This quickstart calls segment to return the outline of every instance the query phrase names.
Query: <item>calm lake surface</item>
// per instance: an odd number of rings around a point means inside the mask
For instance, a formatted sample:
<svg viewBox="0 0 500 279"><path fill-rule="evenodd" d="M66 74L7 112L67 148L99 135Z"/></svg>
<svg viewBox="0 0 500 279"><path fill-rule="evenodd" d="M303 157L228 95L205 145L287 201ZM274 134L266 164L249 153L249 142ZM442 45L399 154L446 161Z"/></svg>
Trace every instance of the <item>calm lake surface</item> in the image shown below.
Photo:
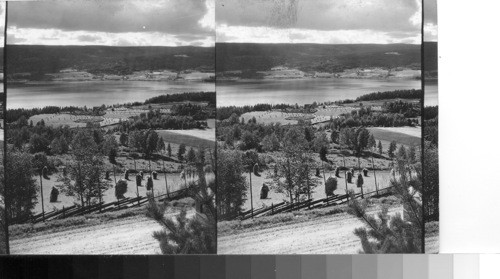
<svg viewBox="0 0 500 279"><path fill-rule="evenodd" d="M143 102L147 99L158 95L200 91L215 91L215 83L191 81L86 81L78 82L42 82L34 84L24 85L8 85L7 105L8 109L22 108L31 108L49 106L94 106L118 104L139 101Z"/></svg>
<svg viewBox="0 0 500 279"><path fill-rule="evenodd" d="M293 104L298 103L299 105L311 103L315 101L319 102L340 100L347 99L353 99L362 95L374 92L383 91L390 91L400 89L421 89L421 80L386 80L364 79L343 79L339 78L331 79L317 79L271 80L255 80L225 81L217 82L217 106L233 106L254 105L260 103L278 104L282 103Z"/></svg>
<svg viewBox="0 0 500 279"><path fill-rule="evenodd" d="M426 80L425 83L425 94L424 105L427 106L437 106L438 104L438 81L436 80Z"/></svg>

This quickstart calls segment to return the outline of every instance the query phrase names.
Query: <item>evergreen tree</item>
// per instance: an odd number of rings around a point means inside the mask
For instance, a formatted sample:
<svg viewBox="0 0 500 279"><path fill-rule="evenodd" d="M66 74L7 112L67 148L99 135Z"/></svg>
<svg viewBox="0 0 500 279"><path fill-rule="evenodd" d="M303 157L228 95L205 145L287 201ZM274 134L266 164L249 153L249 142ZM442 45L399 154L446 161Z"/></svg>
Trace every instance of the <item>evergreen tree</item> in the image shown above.
<svg viewBox="0 0 500 279"><path fill-rule="evenodd" d="M196 158L196 155L194 150L193 147L191 147L188 152L187 157L188 158L186 158L189 163L194 163Z"/></svg>
<svg viewBox="0 0 500 279"><path fill-rule="evenodd" d="M403 205L403 216L397 213L392 216L388 214L388 207L384 206L380 212L375 216L367 214L367 210L368 204L367 200L359 201L355 199L353 192L350 192L349 212L360 219L367 226L355 229L354 234L360 238L362 246L362 253L423 253L422 240L423 211L419 193L422 193L422 176L420 164L410 165L405 161L401 161L398 157L398 170L400 177L391 179L391 186L393 186L395 196L400 200Z"/></svg>
<svg viewBox="0 0 500 279"><path fill-rule="evenodd" d="M182 143L183 144L180 144L178 149L177 156L180 161L182 161L185 153L186 151L186 145Z"/></svg>
<svg viewBox="0 0 500 279"><path fill-rule="evenodd" d="M145 137L146 141L145 140L144 150L146 157L146 158L150 158L151 155L156 151L158 146L158 142L160 139L158 134L154 130L150 130L146 133Z"/></svg>
<svg viewBox="0 0 500 279"><path fill-rule="evenodd" d="M172 157L172 149L170 143L168 143L167 150L169 158L170 157Z"/></svg>
<svg viewBox="0 0 500 279"><path fill-rule="evenodd" d="M122 146L126 146L128 142L128 135L126 133L122 132L120 135L119 139L120 143Z"/></svg>
<svg viewBox="0 0 500 279"><path fill-rule="evenodd" d="M224 150L218 147L217 152L217 193L218 197L217 202L218 218L222 220L229 219L240 212L247 196L247 187L246 180L243 174L244 172L243 160L241 152L233 150Z"/></svg>
<svg viewBox="0 0 500 279"><path fill-rule="evenodd" d="M395 154L393 153L396 151L397 145L395 141L392 141L389 146L388 153L388 154L390 158L394 158Z"/></svg>
<svg viewBox="0 0 500 279"><path fill-rule="evenodd" d="M408 154L408 159L411 164L412 164L416 163L417 159L417 155L415 146L411 146L409 149Z"/></svg>
<svg viewBox="0 0 500 279"><path fill-rule="evenodd" d="M65 136L63 135L61 135L59 139L60 149L61 153L59 154L64 154L68 153L69 149L69 146Z"/></svg>
<svg viewBox="0 0 500 279"><path fill-rule="evenodd" d="M164 228L160 231L155 231L152 236L159 241L160 247L163 254L215 254L217 245L216 232L216 211L214 201L214 196L216 185L214 180L207 183L204 170L206 165L205 156L205 150L199 150L196 155L195 166L198 177L198 182L189 184L189 194L195 200L196 206L196 216L187 219L187 212L184 207L176 218L166 217L167 203L157 203L154 199L150 199L147 208L147 216L158 222Z"/></svg>
<svg viewBox="0 0 500 279"><path fill-rule="evenodd" d="M158 141L157 140L157 145L156 150L162 152L165 150L165 144L162 138L160 137Z"/></svg>
<svg viewBox="0 0 500 279"><path fill-rule="evenodd" d="M381 142L379 139L378 146L378 151L381 156L383 153L383 147Z"/></svg>
<svg viewBox="0 0 500 279"><path fill-rule="evenodd" d="M10 175L5 176L5 185L9 185L9 187L5 187L5 197L8 201L6 210L6 214L11 218L26 218L31 215L31 212L34 208L37 202L37 194L39 187L36 182L34 170L32 162L32 155L26 153L13 150L8 150L6 157L6 161L5 172Z"/></svg>
<svg viewBox="0 0 500 279"><path fill-rule="evenodd" d="M369 138L368 148L369 146L370 150L372 148L376 148L377 144L375 138L373 134L371 134Z"/></svg>

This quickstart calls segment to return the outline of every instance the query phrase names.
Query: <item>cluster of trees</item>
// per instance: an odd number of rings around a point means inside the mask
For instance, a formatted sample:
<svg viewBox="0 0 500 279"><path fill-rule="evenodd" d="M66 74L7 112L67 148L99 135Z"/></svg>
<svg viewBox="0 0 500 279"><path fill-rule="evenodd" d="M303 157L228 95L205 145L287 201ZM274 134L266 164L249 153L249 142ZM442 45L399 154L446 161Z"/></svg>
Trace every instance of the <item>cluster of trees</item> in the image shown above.
<svg viewBox="0 0 500 279"><path fill-rule="evenodd" d="M102 194L108 189L112 187L111 181L105 179L104 157L100 151L98 145L94 139L94 134L88 130L80 129L75 136L72 142L72 160L65 165L65 171L58 176L59 187L64 194L75 197L79 201L82 206L87 206L102 200ZM111 137L108 137L102 147L112 148L107 143Z"/></svg>
<svg viewBox="0 0 500 279"><path fill-rule="evenodd" d="M377 144L374 137L366 128L362 127L356 128L345 128L340 130L339 136L341 145L346 146L350 149L355 151L356 156L361 156L362 151L368 148L375 148Z"/></svg>
<svg viewBox="0 0 500 279"><path fill-rule="evenodd" d="M296 127L287 125L280 125L279 123L267 124L257 123L251 120L245 123L234 114L218 126L217 133L217 139L224 142L227 147L234 148L244 151L253 149L259 152L269 152L280 151L284 146L286 133L291 129ZM312 152L319 152L321 159L326 161L326 156L328 144L332 142L342 145L354 151L357 156L361 156L362 151L371 148L377 149L381 155L383 153L381 141L377 143L374 137L366 128L357 126L352 128L348 127L337 127L331 130L330 138L325 132L323 132L306 122L301 122L297 127L303 135L307 143L307 148ZM392 142L388 151L389 156L393 157L396 149L396 142Z"/></svg>
<svg viewBox="0 0 500 279"><path fill-rule="evenodd" d="M34 125L25 123L21 126L13 127L7 130L7 141L12 144L14 149L26 151L32 154L41 153L48 155L59 155L68 154L73 146L75 137L80 130L87 130L92 136L93 140L97 147L97 152L105 156L109 156L112 163L114 163L114 158L117 152L118 144L111 131L106 132L99 128L88 128L72 129L68 126L59 126L55 127L45 125L45 122L42 120Z"/></svg>
<svg viewBox="0 0 500 279"><path fill-rule="evenodd" d="M65 154L68 150L68 145L72 140L75 133L75 129L70 129L69 126L64 126L54 127L45 125L43 119L35 124L31 120L29 125L27 121L17 123L17 125L11 126L7 130L7 142L13 145L17 149L23 149L27 144L27 150L31 153L43 152L47 154ZM96 138L101 138L104 136L96 130Z"/></svg>
<svg viewBox="0 0 500 279"><path fill-rule="evenodd" d="M231 117L234 115L238 117L248 112L257 111L267 111L277 109L281 110L288 109L293 107L292 105L284 104L258 104L254 105L248 105L240 107L234 106L217 107L217 115L216 119L222 121Z"/></svg>
<svg viewBox="0 0 500 279"><path fill-rule="evenodd" d="M422 89L411 89L409 90L399 90L380 92L376 92L363 95L359 97L354 100L349 100L338 101L337 103L345 104L363 101L388 100L387 99L422 99Z"/></svg>
<svg viewBox="0 0 500 279"><path fill-rule="evenodd" d="M127 146L133 149L138 152L144 153L146 158L150 158L153 153L157 151L162 151L166 149L165 144L163 140L156 131L149 129L151 130L135 130L130 132L127 137ZM120 140L122 143L122 136L120 136ZM123 136L128 134L122 133ZM123 138L123 142L125 142L125 138ZM170 152L171 154L171 148L169 148Z"/></svg>
<svg viewBox="0 0 500 279"><path fill-rule="evenodd" d="M382 112L374 112L370 110L366 113L367 110L353 110L352 114L343 114L338 117L331 120L331 128L335 129L347 127L358 127L362 126L367 127L367 126L386 127L414 126L418 121L411 119L406 118L403 114L396 113Z"/></svg>
<svg viewBox="0 0 500 279"><path fill-rule="evenodd" d="M191 103L186 103L188 104L177 104L171 107L171 115L180 116L190 116L195 120L205 120L209 118L214 118L215 116L215 110L211 109L208 109L208 107Z"/></svg>
<svg viewBox="0 0 500 279"><path fill-rule="evenodd" d="M117 130L126 131L138 130L153 129L203 129L208 127L207 121L201 121L196 120L191 116L177 116L161 114L159 110L151 110L147 113L142 113L141 115L132 117L128 121L121 122Z"/></svg>
<svg viewBox="0 0 500 279"><path fill-rule="evenodd" d="M401 100L397 101L391 102L385 102L383 106L383 109L388 112L402 114L404 117L409 118L417 117L421 115L421 107L419 103L415 103L405 102Z"/></svg>
<svg viewBox="0 0 500 279"><path fill-rule="evenodd" d="M93 115L103 115L103 111L107 108L103 105L90 108L85 107L67 106L62 107L52 106L48 106L41 108L23 109L25 108L11 109L7 110L6 115L6 120L11 126L18 127L26 125L28 119L32 116L42 114L57 114L61 113Z"/></svg>
<svg viewBox="0 0 500 279"><path fill-rule="evenodd" d="M207 102L209 105L214 106L216 105L216 92L185 92L187 93L173 94L169 94L153 97L145 101L144 104L159 104L163 103L184 102L188 101L193 102Z"/></svg>

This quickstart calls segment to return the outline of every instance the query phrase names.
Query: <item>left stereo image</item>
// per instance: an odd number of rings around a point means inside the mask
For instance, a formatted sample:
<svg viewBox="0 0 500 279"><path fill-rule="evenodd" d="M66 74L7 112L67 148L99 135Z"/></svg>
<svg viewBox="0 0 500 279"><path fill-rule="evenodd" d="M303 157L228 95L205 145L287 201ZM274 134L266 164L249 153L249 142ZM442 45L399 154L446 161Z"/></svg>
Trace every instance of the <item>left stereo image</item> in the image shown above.
<svg viewBox="0 0 500 279"><path fill-rule="evenodd" d="M0 10L7 15L6 25L5 78L8 103L6 107L6 136L5 180L0 178L5 202L5 215L1 225L8 224L9 245L0 245L1 252L7 249L14 254L216 254L215 165L215 37L213 1L128 1L90 1L10 2ZM1 230L2 241L7 230Z"/></svg>

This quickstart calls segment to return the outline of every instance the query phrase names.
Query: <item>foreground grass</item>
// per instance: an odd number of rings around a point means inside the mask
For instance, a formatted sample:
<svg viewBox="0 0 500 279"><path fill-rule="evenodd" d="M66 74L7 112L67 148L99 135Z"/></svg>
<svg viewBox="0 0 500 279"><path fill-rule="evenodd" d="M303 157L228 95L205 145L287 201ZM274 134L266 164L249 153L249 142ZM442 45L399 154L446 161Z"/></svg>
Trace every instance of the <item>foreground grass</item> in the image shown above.
<svg viewBox="0 0 500 279"><path fill-rule="evenodd" d="M33 223L19 224L9 226L9 235L11 239L24 238L39 233L54 233L67 230L104 224L113 221L134 217L145 217L145 204L144 206L120 210L115 212L111 212L99 214L91 214L83 216L78 216L57 220L53 220L43 223L31 224ZM166 213L178 211L182 208L190 207L194 207L194 201L190 197L176 201L169 202L169 208Z"/></svg>
<svg viewBox="0 0 500 279"><path fill-rule="evenodd" d="M260 230L276 226L280 226L284 224L291 224L303 222L314 219L348 212L348 205L341 205L339 206L320 209L304 210L294 212L278 214L270 216L259 217L242 221L241 220L223 221L218 223L218 235L229 235L237 233L243 230L248 230L252 231L256 230ZM375 207L379 205L386 205L391 206L400 204L400 200L393 196L374 199L368 199L369 207Z"/></svg>

